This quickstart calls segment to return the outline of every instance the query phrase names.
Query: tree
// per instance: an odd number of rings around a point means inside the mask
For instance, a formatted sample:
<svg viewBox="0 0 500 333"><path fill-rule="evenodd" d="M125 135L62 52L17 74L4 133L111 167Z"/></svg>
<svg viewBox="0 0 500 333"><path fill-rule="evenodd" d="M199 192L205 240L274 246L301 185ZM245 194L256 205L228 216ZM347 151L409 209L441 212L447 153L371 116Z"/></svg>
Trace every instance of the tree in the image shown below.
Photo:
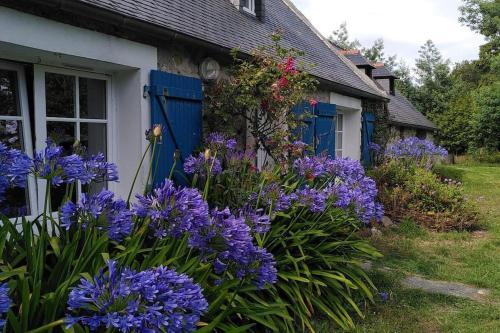
<svg viewBox="0 0 500 333"><path fill-rule="evenodd" d="M500 40L500 1L496 0L463 0L464 4L459 7L461 14L459 21L470 28L474 31L479 33L486 37L489 42L496 44L497 47L495 51L498 51L498 44Z"/></svg>
<svg viewBox="0 0 500 333"><path fill-rule="evenodd" d="M392 71L398 79L395 83L397 89L400 93L411 101L415 100L416 89L413 77L411 71L410 67L408 66L404 60L399 60L393 67Z"/></svg>
<svg viewBox="0 0 500 333"><path fill-rule="evenodd" d="M477 107L471 121L474 134L471 148L485 148L489 150L500 150L500 52L500 0L463 0L463 4L460 8L461 15L459 21L473 30L483 35L487 42L480 47L480 55L479 60L470 63L456 70L456 74L464 81L469 82L468 91L474 94Z"/></svg>
<svg viewBox="0 0 500 333"><path fill-rule="evenodd" d="M450 72L450 61L443 58L440 52L432 41L428 40L419 50L419 57L416 61L416 68L415 68L417 87L416 88L414 101L418 109L423 113L431 118L435 115L446 111L447 95L451 87Z"/></svg>
<svg viewBox="0 0 500 333"><path fill-rule="evenodd" d="M351 40L348 33L347 26L346 22L343 22L339 27L338 29L333 31L329 38L329 40L333 42L341 48L344 49L348 50L353 49L357 49L362 46L361 45L361 44L357 39Z"/></svg>
<svg viewBox="0 0 500 333"><path fill-rule="evenodd" d="M500 79L498 81L490 85L484 86L478 89L476 101L479 112L476 113L473 120L475 143L477 147L485 148L490 151L496 151L500 150Z"/></svg>
<svg viewBox="0 0 500 333"><path fill-rule="evenodd" d="M474 90L477 72L475 68L471 62L466 61L457 64L450 76L452 82L448 100L444 112L434 115L433 119L440 130L437 134L437 138L440 144L446 147L452 154L465 154L470 148L475 139L475 134L473 120L478 111L476 95Z"/></svg>

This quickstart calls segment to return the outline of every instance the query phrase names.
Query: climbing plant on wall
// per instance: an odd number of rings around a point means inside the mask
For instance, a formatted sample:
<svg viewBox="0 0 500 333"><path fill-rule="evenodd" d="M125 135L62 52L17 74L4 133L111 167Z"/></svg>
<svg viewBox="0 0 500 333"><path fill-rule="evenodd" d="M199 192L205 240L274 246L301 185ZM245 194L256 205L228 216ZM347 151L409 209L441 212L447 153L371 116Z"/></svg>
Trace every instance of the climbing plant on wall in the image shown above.
<svg viewBox="0 0 500 333"><path fill-rule="evenodd" d="M292 131L301 124L300 118L292 112L292 108L300 102L307 100L309 95L316 89L317 81L307 72L312 66L302 61L304 53L300 51L283 47L280 33L276 33L271 36L272 42L270 46L259 47L251 52L251 57L243 59L238 56L238 50L233 51L234 64L228 70L228 75L207 89L207 96L205 114L205 122L209 130L233 134L246 128L252 140L246 143L256 149L261 147L274 158L279 158L285 147L289 142Z"/></svg>

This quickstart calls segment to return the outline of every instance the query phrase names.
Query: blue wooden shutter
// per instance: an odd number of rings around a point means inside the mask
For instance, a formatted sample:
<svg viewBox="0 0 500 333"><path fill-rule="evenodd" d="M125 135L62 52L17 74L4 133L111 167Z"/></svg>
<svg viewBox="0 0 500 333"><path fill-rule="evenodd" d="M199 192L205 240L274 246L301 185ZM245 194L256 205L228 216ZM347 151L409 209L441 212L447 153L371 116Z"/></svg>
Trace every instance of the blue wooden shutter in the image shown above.
<svg viewBox="0 0 500 333"><path fill-rule="evenodd" d="M375 117L373 113L365 112L362 117L362 161L364 166L368 166L372 165L373 161L372 155L369 146L372 141L373 143L373 137L375 122Z"/></svg>
<svg viewBox="0 0 500 333"><path fill-rule="evenodd" d="M315 117L313 116L314 112L311 107L309 103L303 102L293 108L293 112L297 115L302 115L306 114L311 115L303 119L303 124L294 130L293 134L297 136L300 140L312 147L314 147L315 123Z"/></svg>
<svg viewBox="0 0 500 333"><path fill-rule="evenodd" d="M335 155L336 107L336 104L320 103L319 102L313 110L308 102L302 102L293 109L294 114L301 115L307 113L311 116L304 119L304 125L294 130L294 134L298 136L302 141L313 147L316 155L322 154L326 154L332 157L336 156Z"/></svg>
<svg viewBox="0 0 500 333"><path fill-rule="evenodd" d="M202 135L202 106L203 96L201 80L154 70L150 73L150 86L151 108L152 112L151 117L152 125L161 124L163 129L162 139L156 150L156 157L153 165L155 169L154 184L158 184L168 177L174 162L174 153L178 151L180 158L177 162L174 174L174 179L182 184L185 180L183 173L183 162L192 152L200 146Z"/></svg>
<svg viewBox="0 0 500 333"><path fill-rule="evenodd" d="M316 144L315 149L316 155L325 154L331 157L335 157L335 148L336 126L336 104L318 103L315 112L316 116L315 123L315 132Z"/></svg>

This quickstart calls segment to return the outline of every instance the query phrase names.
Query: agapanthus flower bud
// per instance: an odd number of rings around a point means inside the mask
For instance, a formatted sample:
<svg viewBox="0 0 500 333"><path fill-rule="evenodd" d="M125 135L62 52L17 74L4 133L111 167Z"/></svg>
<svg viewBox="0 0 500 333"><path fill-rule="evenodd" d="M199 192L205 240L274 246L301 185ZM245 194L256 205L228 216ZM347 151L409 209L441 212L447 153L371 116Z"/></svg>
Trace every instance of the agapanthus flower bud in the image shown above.
<svg viewBox="0 0 500 333"><path fill-rule="evenodd" d="M209 160L211 155L210 153L211 153L210 149L206 149L204 153L204 157L207 162Z"/></svg>
<svg viewBox="0 0 500 333"><path fill-rule="evenodd" d="M153 135L157 138L161 136L162 132L162 126L160 125L155 125L153 129Z"/></svg>

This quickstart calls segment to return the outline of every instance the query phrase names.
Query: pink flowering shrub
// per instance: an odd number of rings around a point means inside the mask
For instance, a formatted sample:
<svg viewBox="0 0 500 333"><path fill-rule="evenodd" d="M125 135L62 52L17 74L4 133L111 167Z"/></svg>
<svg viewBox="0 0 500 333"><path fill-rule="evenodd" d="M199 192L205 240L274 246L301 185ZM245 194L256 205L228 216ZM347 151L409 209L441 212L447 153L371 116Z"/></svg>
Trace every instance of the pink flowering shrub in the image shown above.
<svg viewBox="0 0 500 333"><path fill-rule="evenodd" d="M247 126L253 142L247 142L254 150L259 146L263 148L276 159L281 159L284 147L290 143L289 139L293 130L302 124L300 117L292 112L293 107L308 99L313 107L317 102L308 96L314 92L317 82L308 72L310 65L305 64L301 59L304 53L294 49L287 49L281 45L281 36L277 33L272 36L272 46L255 49L252 53L253 57L249 59L237 59L235 51L234 64L229 71L230 76L213 85L207 92L206 115L206 125L210 131L216 131L234 135L246 131L245 126Z"/></svg>

